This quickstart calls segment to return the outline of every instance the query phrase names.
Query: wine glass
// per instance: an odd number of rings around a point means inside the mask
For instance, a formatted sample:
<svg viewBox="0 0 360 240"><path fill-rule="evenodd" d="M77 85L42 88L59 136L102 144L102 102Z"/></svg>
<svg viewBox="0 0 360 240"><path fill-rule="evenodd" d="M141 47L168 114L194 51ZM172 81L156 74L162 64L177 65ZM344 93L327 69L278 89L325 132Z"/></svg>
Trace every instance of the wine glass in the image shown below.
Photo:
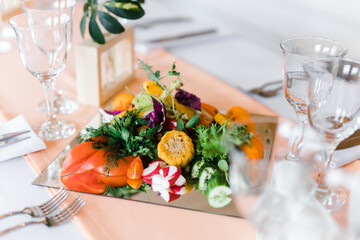
<svg viewBox="0 0 360 240"><path fill-rule="evenodd" d="M71 136L76 130L75 124L56 119L54 112L52 97L54 86L56 79L65 66L67 54L67 35L70 22L70 17L66 14L60 12L48 11L37 11L18 15L10 19L9 22L15 32L21 59L27 70L39 80L42 86L46 96L47 112L47 121L33 128L43 140L55 140L65 138Z"/></svg>
<svg viewBox="0 0 360 240"><path fill-rule="evenodd" d="M72 43L73 27L72 20L75 6L77 5L75 0L24 0L19 3L21 7L25 12L36 11L58 11L69 15L71 20L69 25L67 37L68 44L67 51L70 51ZM54 96L54 109L55 113L60 114L70 114L76 111L79 107L79 103L76 102L63 96L63 90L58 90ZM46 103L45 101L39 104L39 111L46 114Z"/></svg>
<svg viewBox="0 0 360 240"><path fill-rule="evenodd" d="M281 42L280 46L283 52L284 58L284 71L283 69L284 78L283 85L286 98L295 111L297 116L297 124L298 124L296 136L289 152L280 154L275 158L278 160L284 159L295 160L299 159L299 155L302 144L304 130L308 122L307 113L307 105L305 102L308 96L308 88L309 80L303 69L303 64L308 62L313 59L332 57L341 58L348 52L344 45L336 41L328 39L313 37L299 37L287 39Z"/></svg>
<svg viewBox="0 0 360 240"><path fill-rule="evenodd" d="M308 116L310 125L318 134L323 144L324 152L324 175L329 167L332 156L338 144L351 135L360 127L360 100L359 96L360 90L360 62L350 60L336 59L324 59L305 64L304 68L310 79L309 90L309 95ZM321 176L316 195L317 197L329 211L335 211L341 208L346 201L347 196L344 190L340 187L330 187L325 184L323 180L325 176Z"/></svg>

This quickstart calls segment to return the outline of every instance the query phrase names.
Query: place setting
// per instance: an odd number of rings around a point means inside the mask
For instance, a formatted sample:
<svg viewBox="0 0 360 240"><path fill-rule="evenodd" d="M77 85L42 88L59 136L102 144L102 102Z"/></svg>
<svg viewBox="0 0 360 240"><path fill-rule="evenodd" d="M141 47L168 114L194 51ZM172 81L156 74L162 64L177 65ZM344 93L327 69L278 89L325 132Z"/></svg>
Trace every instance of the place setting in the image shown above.
<svg viewBox="0 0 360 240"><path fill-rule="evenodd" d="M72 202L68 204L66 208L59 210L60 205L69 197L69 193L62 187L52 198L41 204L36 206L26 207L22 210L18 211L10 212L0 215L0 220L10 217L14 215L25 214L29 215L36 220L23 222L10 228L4 230L0 230L0 237L6 234L16 230L30 225L39 224L43 224L49 227L59 226L69 220L74 216L84 207L85 203L81 197L76 197Z"/></svg>
<svg viewBox="0 0 360 240"><path fill-rule="evenodd" d="M359 176L356 163L359 158L360 101L357 96L360 89L360 62L346 57L350 50L342 42L317 36L293 37L282 39L279 49L283 54L282 78L263 81L256 87L241 88L231 85L183 60L166 50L177 44L199 44L203 41L221 41L221 37L213 25L203 25L196 20L182 14L151 15L143 18L148 10L142 1L90 1L78 2L67 0L54 1L22 0L19 6L24 12L10 17L8 21L16 36L17 56L29 74L27 81L38 81L43 90L31 94L43 95L45 100L30 107L38 112L15 110L8 116L16 116L11 119L0 109L4 123L0 125L0 169L2 161L8 163L22 156L38 176L26 185L48 190L53 197L34 206L18 210L0 212L0 222L15 219L13 226L0 229L0 236L9 236L30 225L45 225L47 231L74 221L86 238L100 239L106 235L115 238L130 237L125 228L133 229L133 220L143 224L146 231L153 227L153 223L144 224L152 216L155 222L165 218L177 218L180 224L204 221L214 236L221 236L215 226L235 228L241 225L259 239L357 239L357 209ZM76 91L78 99L67 98L55 85L59 76L67 70L74 73L71 79L64 79L72 89ZM261 103L268 100L275 108L276 101L287 102L295 113L296 122L282 116ZM33 116L46 115L45 121L35 123ZM229 231L224 238L234 239L234 231ZM176 236L180 238L193 236L184 233ZM168 222L163 232L171 232ZM69 51L74 53L69 66ZM195 234L205 230L203 225ZM157 239L156 232L150 239Z"/></svg>

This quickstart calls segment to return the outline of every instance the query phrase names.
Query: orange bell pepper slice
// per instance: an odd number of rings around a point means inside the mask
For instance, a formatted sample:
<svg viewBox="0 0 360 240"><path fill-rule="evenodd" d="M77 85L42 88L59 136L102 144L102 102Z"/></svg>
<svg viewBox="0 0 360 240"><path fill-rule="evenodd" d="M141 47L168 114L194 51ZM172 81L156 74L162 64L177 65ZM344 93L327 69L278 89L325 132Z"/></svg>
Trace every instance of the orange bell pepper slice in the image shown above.
<svg viewBox="0 0 360 240"><path fill-rule="evenodd" d="M127 179L126 175L116 176L109 176L105 174L98 174L99 181L100 181L112 187L121 187L126 185L127 183Z"/></svg>
<svg viewBox="0 0 360 240"><path fill-rule="evenodd" d="M219 111L218 109L213 106L209 104L203 103L202 101L201 105L201 109L203 110L211 116L214 117Z"/></svg>
<svg viewBox="0 0 360 240"><path fill-rule="evenodd" d="M131 187L135 189L139 189L141 187L143 180L141 179L129 179L128 177L127 182L127 184Z"/></svg>
<svg viewBox="0 0 360 240"><path fill-rule="evenodd" d="M132 102L134 98L134 95L127 93L121 93L117 95L116 95L114 99L112 101L112 105L114 110L117 111L124 111L131 108Z"/></svg>
<svg viewBox="0 0 360 240"><path fill-rule="evenodd" d="M227 111L226 115L231 121L235 122L240 123L247 126L246 132L251 132L256 133L255 126L254 122L252 120L250 115L248 111L243 108L238 106L234 106Z"/></svg>
<svg viewBox="0 0 360 240"><path fill-rule="evenodd" d="M76 145L71 151L63 162L62 171L61 175L63 175L75 172L80 168L82 164L83 164L93 155L100 150L92 148L93 142L83 142L83 143Z"/></svg>
<svg viewBox="0 0 360 240"><path fill-rule="evenodd" d="M143 164L141 159L138 155L137 157L133 159L128 168L126 174L127 178L132 179L140 179L144 170Z"/></svg>
<svg viewBox="0 0 360 240"><path fill-rule="evenodd" d="M87 172L76 173L69 175L61 177L62 182L67 188L71 190L98 194L104 193L106 184L100 182L97 176L97 174L91 171L87 171Z"/></svg>
<svg viewBox="0 0 360 240"><path fill-rule="evenodd" d="M94 171L99 172L97 173L104 174L110 176L122 176L122 175L126 176L127 170L130 164L135 157L131 155L129 156L127 156L121 159L119 159L117 167L111 167L109 172L108 173L105 169L106 163L106 158L104 158L105 162L101 165L94 169Z"/></svg>

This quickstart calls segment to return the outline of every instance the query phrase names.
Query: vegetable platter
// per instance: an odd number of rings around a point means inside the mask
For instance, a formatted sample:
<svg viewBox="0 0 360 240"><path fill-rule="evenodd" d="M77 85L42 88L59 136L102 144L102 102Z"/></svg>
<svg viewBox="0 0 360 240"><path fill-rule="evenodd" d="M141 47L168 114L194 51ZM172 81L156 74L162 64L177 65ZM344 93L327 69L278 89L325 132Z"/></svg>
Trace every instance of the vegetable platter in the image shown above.
<svg viewBox="0 0 360 240"><path fill-rule="evenodd" d="M182 89L183 85L180 75L174 63L168 73L163 75L144 62L140 61L140 68L148 74L148 80L143 83L142 91L136 94L131 93L131 89L126 93L122 93L115 96L109 109L103 111L110 119L99 126L85 128L60 162L61 169L59 178L62 184L71 190L116 197L128 198L143 201L156 202L157 204L187 207L181 204L175 204L188 196L205 199L208 206L205 211L212 209L226 209L232 200L231 196L232 192L229 181L229 167L231 163L229 152L230 147L235 148L243 153L248 162L254 163L262 161L270 155L272 141L276 126L273 119L269 120L273 124L255 124L253 117L242 106L235 106L224 112L220 112L217 107L208 104L197 97L195 93L190 93ZM50 185L41 175L34 184ZM166 86L163 82L165 78L172 79ZM186 204L192 201L185 200Z"/></svg>

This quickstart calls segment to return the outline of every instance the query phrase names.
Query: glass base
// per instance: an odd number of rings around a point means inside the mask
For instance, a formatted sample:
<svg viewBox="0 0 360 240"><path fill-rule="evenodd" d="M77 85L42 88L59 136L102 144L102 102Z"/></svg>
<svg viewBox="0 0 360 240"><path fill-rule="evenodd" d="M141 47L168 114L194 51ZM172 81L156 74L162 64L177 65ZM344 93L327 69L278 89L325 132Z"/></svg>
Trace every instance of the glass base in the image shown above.
<svg viewBox="0 0 360 240"><path fill-rule="evenodd" d="M276 154L274 158L274 161L275 163L281 161L286 160L299 161L300 159L299 157L295 158L297 157L293 157L288 154L291 152L280 152Z"/></svg>
<svg viewBox="0 0 360 240"><path fill-rule="evenodd" d="M315 196L317 200L319 200L322 205L326 208L328 212L334 212L340 210L344 204L345 204L347 199L347 195L345 191L342 187L323 187L319 186L316 190Z"/></svg>
<svg viewBox="0 0 360 240"><path fill-rule="evenodd" d="M56 140L63 139L69 137L75 133L76 131L76 125L73 123L62 120L57 120L53 121L47 121L44 123L40 123L36 124L33 128L40 138L46 141Z"/></svg>
<svg viewBox="0 0 360 240"><path fill-rule="evenodd" d="M55 114L71 114L75 112L79 108L80 104L59 94L54 96L54 110ZM41 113L45 114L47 113L46 102L47 101L43 101L38 107L38 109Z"/></svg>

